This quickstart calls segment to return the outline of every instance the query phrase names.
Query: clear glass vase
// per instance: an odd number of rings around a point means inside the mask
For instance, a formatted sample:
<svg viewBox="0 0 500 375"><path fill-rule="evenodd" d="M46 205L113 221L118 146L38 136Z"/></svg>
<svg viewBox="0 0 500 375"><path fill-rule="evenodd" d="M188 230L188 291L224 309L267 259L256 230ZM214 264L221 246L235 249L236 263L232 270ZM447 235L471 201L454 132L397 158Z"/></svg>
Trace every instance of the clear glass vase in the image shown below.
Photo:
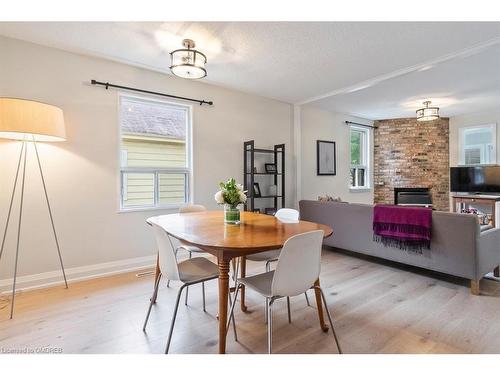
<svg viewBox="0 0 500 375"><path fill-rule="evenodd" d="M224 222L228 224L239 224L240 222L240 210L238 206L234 207L228 204L224 204Z"/></svg>

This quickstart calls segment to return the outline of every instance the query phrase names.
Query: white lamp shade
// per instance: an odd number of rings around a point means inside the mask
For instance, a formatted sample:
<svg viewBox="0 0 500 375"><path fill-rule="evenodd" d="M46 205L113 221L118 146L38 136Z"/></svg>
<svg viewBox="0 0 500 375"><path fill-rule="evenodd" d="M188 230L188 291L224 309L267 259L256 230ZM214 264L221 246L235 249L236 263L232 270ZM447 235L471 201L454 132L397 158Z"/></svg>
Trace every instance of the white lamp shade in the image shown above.
<svg viewBox="0 0 500 375"><path fill-rule="evenodd" d="M9 139L47 142L64 141L66 137L63 111L59 108L52 105L30 100L13 98L0 98L0 138L5 138Z"/></svg>

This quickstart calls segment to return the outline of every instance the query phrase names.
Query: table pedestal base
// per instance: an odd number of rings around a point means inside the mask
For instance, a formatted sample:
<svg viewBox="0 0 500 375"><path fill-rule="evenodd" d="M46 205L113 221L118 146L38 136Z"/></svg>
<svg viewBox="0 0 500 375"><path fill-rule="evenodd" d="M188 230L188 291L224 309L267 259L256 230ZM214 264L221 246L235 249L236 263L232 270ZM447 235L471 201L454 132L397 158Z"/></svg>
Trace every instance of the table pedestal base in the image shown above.
<svg viewBox="0 0 500 375"><path fill-rule="evenodd" d="M225 354L226 348L226 336L227 314L228 303L229 283L229 278L230 258L226 258L223 256L218 257L219 275L218 281L219 295L219 354Z"/></svg>

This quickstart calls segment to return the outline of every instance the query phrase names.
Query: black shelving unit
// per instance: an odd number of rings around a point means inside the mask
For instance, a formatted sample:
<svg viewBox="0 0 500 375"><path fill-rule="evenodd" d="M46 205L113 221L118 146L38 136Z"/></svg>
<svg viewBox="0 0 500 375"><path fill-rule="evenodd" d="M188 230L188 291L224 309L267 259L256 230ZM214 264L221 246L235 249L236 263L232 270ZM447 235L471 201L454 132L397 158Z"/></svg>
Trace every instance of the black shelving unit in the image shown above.
<svg viewBox="0 0 500 375"><path fill-rule="evenodd" d="M244 142L244 189L248 191L247 195L248 199L244 209L248 211L253 211L257 208L260 208L262 213L265 208L273 208L275 212L280 208L285 207L285 144L280 144L274 145L273 149L268 149L256 148L253 140ZM265 173L264 165L266 163L276 164L276 173ZM268 195L262 192L268 189L270 185L276 185L276 195ZM254 182L258 182L262 195L257 197L253 193ZM255 172L256 164L261 170ZM272 201L273 207L269 206Z"/></svg>

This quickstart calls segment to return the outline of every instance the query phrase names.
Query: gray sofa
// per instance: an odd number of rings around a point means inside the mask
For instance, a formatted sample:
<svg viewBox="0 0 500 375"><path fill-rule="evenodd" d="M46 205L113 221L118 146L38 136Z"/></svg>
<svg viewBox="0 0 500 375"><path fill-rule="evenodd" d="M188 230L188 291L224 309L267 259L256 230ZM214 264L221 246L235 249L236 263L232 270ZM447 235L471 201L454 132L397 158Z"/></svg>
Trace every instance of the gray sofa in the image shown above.
<svg viewBox="0 0 500 375"><path fill-rule="evenodd" d="M479 295L479 281L486 273L490 272L500 264L500 229L496 228L481 232L477 219L473 215L434 211L432 218L432 238L430 250L424 250L422 254L416 254L402 250L398 248L388 247L373 241L373 205L303 200L299 202L301 219L325 224L333 228L333 235L325 239L324 244L330 246L423 268L465 278L471 280L471 292Z"/></svg>

